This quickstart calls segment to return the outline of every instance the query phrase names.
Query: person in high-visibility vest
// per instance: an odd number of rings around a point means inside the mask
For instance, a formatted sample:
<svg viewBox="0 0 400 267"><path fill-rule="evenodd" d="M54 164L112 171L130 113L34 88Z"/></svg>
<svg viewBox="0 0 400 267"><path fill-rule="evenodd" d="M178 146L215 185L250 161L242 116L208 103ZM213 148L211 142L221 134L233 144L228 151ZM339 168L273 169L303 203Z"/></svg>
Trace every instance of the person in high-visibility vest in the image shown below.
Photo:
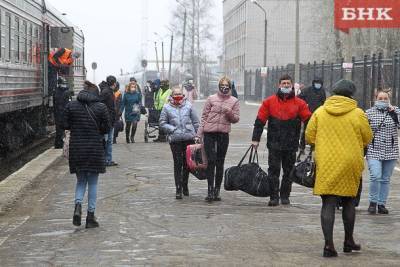
<svg viewBox="0 0 400 267"><path fill-rule="evenodd" d="M57 83L58 75L61 73L68 75L69 73L69 68L73 63L75 59L80 57L81 54L78 52L74 52L67 48L59 48L54 50L49 53L48 59L49 63L48 70L48 86L49 92L54 92L55 88L57 87Z"/></svg>
<svg viewBox="0 0 400 267"><path fill-rule="evenodd" d="M157 92L155 96L154 105L155 108L160 114L165 104L167 103L172 91L169 87L169 81L167 80L162 80L160 85L160 89ZM159 134L157 139L153 140L155 142L166 142L166 136L164 132L160 127L159 130Z"/></svg>

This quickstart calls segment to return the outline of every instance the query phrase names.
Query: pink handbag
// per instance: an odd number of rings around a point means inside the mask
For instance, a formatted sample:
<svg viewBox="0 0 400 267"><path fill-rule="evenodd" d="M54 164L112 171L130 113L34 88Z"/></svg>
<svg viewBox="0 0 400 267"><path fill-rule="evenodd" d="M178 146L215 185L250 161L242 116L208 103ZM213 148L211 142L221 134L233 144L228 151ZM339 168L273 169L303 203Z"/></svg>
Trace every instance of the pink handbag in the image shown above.
<svg viewBox="0 0 400 267"><path fill-rule="evenodd" d="M208 165L206 154L204 150L203 144L195 144L191 145L188 145L186 149L186 160L188 168L191 171L203 169L206 169Z"/></svg>

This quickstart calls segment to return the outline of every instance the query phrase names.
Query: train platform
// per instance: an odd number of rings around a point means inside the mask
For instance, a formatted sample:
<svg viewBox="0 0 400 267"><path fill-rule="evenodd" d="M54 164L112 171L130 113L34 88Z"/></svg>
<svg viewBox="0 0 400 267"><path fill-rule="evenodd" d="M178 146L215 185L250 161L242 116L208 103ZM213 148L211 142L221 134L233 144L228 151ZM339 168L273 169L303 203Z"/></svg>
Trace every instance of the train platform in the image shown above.
<svg viewBox="0 0 400 267"><path fill-rule="evenodd" d="M344 234L340 211L336 213L335 243L339 253L339 258L328 259L322 258L323 240L319 214L322 201L308 189L294 185L291 199L292 204L288 206L267 207L268 199L253 197L242 192L221 192L222 201L209 204L203 200L207 191L207 183L190 176L189 181L190 196L180 200L175 199L172 156L168 143L143 142L144 121L140 121L135 144L126 144L122 133L113 149L114 160L120 165L107 168L107 173L100 176L96 215L100 224L100 228L88 229L72 226L75 177L69 173L67 161L60 157L61 151L55 151L54 155L42 160L42 170L35 178L0 215L0 266L379 266L400 266L400 256L400 169L396 169L393 176L388 204L390 215L367 215L368 173L364 171L362 200L356 216L355 239L363 245L360 253L345 254L341 253ZM253 122L257 112L257 106L241 103L241 121L233 127L225 167L236 165L250 143ZM260 146L260 160L265 169L267 158L264 139ZM199 114L204 103L197 103L196 108ZM1 195L3 184L4 180L0 185ZM31 171L32 166L24 170ZM86 203L83 208L86 213Z"/></svg>

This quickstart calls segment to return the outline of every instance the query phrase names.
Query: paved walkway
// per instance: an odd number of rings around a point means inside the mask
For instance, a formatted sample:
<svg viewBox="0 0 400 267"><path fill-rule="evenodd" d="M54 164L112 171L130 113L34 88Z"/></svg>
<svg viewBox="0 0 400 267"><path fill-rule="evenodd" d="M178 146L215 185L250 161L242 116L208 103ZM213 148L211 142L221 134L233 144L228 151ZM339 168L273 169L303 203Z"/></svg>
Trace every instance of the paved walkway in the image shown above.
<svg viewBox="0 0 400 267"><path fill-rule="evenodd" d="M75 178L68 173L67 161L63 160L44 172L36 184L26 193L13 210L0 217L0 266L294 266L400 266L400 173L395 171L389 203L390 216L370 216L366 214L367 204L366 196L368 185L364 183L363 199L357 214L355 237L363 246L362 252L344 256L342 252L337 259L322 259L323 239L319 221L320 199L312 195L309 189L293 186L292 206L266 207L267 199L253 197L241 192L222 192L223 201L209 204L204 201L207 186L205 181L190 177L190 198L175 200L171 151L168 144L143 143L143 131L141 127L137 136L138 143L125 145L123 135L119 139L119 144L114 146L115 160L121 165L107 169L107 174L101 176L99 188L97 214L101 227L97 229L76 228L72 224L73 198ZM248 145L257 106L241 106L242 121L233 128L226 166L236 164ZM341 217L337 212L335 239L337 249L341 251L344 234ZM261 159L265 164L266 156L262 152ZM365 174L364 182L368 181ZM197 108L201 109L202 103Z"/></svg>

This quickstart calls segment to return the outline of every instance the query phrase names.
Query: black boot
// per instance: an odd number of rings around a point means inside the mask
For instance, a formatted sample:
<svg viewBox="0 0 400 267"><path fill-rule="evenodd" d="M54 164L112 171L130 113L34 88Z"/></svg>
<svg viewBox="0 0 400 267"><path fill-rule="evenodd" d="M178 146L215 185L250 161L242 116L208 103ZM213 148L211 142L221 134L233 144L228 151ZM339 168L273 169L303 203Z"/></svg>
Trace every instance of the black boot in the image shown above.
<svg viewBox="0 0 400 267"><path fill-rule="evenodd" d="M378 214L389 214L389 212L387 208L383 205L378 205Z"/></svg>
<svg viewBox="0 0 400 267"><path fill-rule="evenodd" d="M338 255L337 251L336 250L332 241L330 242L325 241L325 245L323 251L323 257L337 257Z"/></svg>
<svg viewBox="0 0 400 267"><path fill-rule="evenodd" d="M348 253L349 253L353 251L360 251L361 249L361 245L359 244L357 244L353 241L355 240L346 240L348 241L344 241L343 252Z"/></svg>
<svg viewBox="0 0 400 267"><path fill-rule="evenodd" d="M215 187L214 192L213 200L216 201L221 201L220 192L220 187Z"/></svg>
<svg viewBox="0 0 400 267"><path fill-rule="evenodd" d="M131 143L135 143L135 140L134 140L137 128L137 122L133 122L132 125L131 136L130 141L131 139Z"/></svg>
<svg viewBox="0 0 400 267"><path fill-rule="evenodd" d="M99 227L99 223L97 221L95 215L94 217L94 212L89 212L88 210L86 220L86 228L94 228Z"/></svg>
<svg viewBox="0 0 400 267"><path fill-rule="evenodd" d="M189 196L189 192L188 185L186 184L184 184L182 188L183 194L185 196Z"/></svg>
<svg viewBox="0 0 400 267"><path fill-rule="evenodd" d="M206 201L211 202L213 201L214 197L213 192L214 194L214 190L213 186L208 186L208 194L206 198L205 199Z"/></svg>
<svg viewBox="0 0 400 267"><path fill-rule="evenodd" d="M368 213L372 215L376 214L376 208L377 204L373 202L370 202L369 208L368 209Z"/></svg>
<svg viewBox="0 0 400 267"><path fill-rule="evenodd" d="M182 199L182 187L181 186L177 186L176 189L176 199Z"/></svg>
<svg viewBox="0 0 400 267"><path fill-rule="evenodd" d="M82 207L80 203L76 204L75 203L75 208L73 216L73 225L78 226L82 225L81 224L82 208Z"/></svg>

